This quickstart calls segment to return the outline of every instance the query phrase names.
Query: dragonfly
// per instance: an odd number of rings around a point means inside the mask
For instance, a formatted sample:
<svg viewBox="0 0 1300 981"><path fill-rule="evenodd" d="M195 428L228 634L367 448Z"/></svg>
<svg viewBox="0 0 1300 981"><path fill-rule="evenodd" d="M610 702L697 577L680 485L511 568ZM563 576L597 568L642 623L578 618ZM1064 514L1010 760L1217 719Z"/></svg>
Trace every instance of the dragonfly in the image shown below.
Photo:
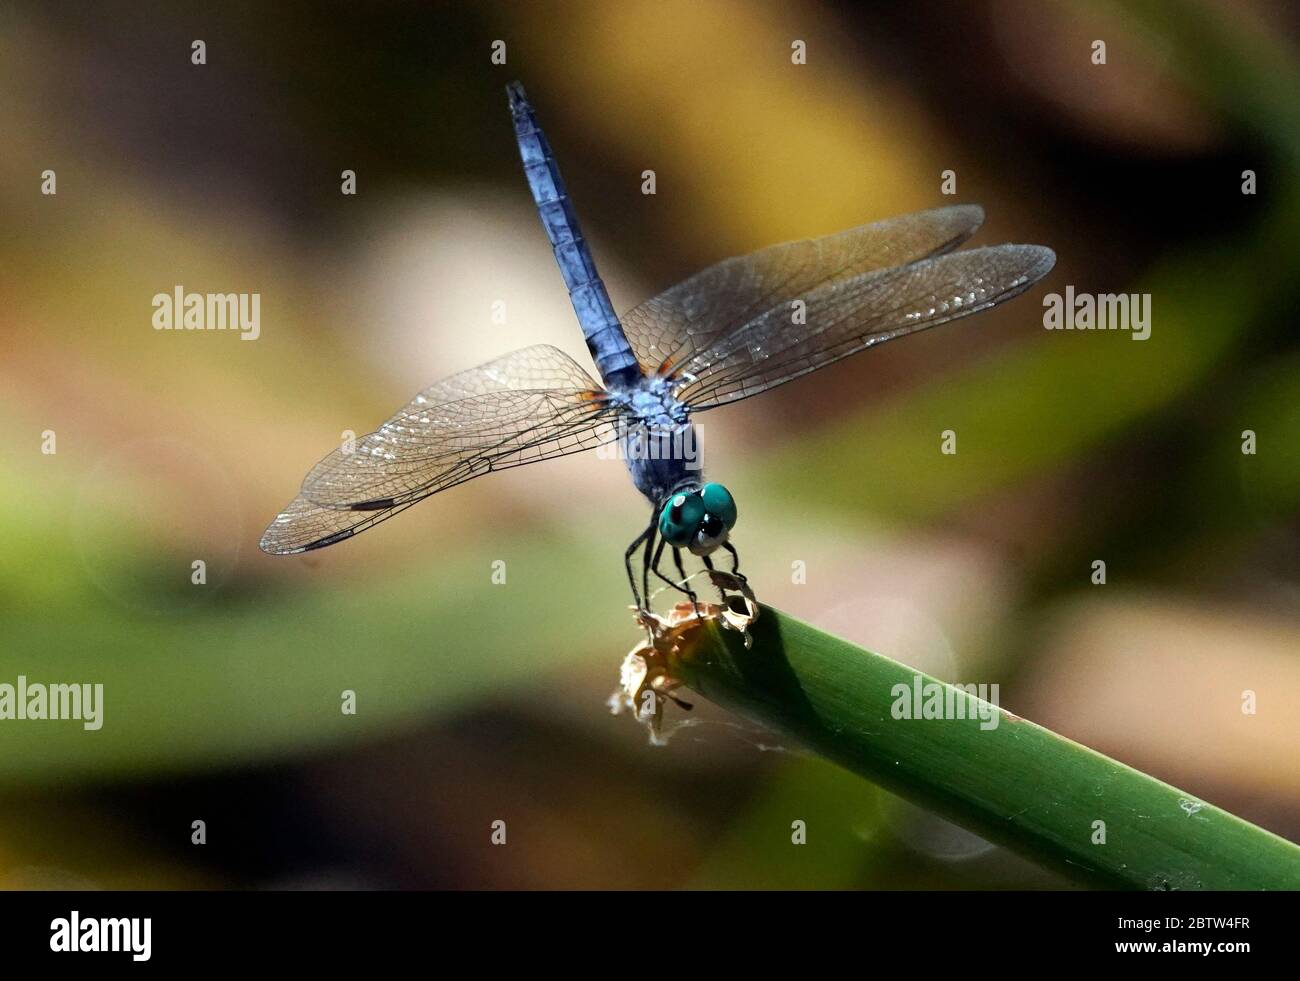
<svg viewBox="0 0 1300 981"><path fill-rule="evenodd" d="M376 430L336 449L309 470L297 495L272 522L259 543L263 551L279 555L304 553L348 540L427 498L486 474L613 444L637 489L651 504L649 523L625 550L624 565L638 616L647 615L651 574L697 602L684 568L683 550L699 558L712 574L714 553L730 553L731 575L745 581L731 536L739 517L735 499L723 484L704 480L691 417L773 389L876 345L988 309L1025 291L1053 268L1056 254L1044 246L1007 244L956 251L983 223L979 205L954 205L868 224L824 237L780 244L714 264L618 317L611 305L548 141L521 84L512 81L506 92L523 170L601 383L559 348L544 343L524 348L445 379L422 391ZM671 579L661 568L667 548L680 578ZM633 568L640 550L640 583Z"/></svg>

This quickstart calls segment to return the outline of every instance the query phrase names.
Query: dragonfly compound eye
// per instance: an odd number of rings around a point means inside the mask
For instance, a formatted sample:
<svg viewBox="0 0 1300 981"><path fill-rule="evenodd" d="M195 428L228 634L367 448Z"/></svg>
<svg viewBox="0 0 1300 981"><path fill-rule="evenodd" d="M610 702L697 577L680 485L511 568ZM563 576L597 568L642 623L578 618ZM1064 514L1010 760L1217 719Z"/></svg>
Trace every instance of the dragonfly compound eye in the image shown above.
<svg viewBox="0 0 1300 981"><path fill-rule="evenodd" d="M707 513L720 519L725 529L729 531L735 525L737 518L737 509L734 499L730 493L723 485L715 483L708 483L700 490L700 495Z"/></svg>
<svg viewBox="0 0 1300 981"><path fill-rule="evenodd" d="M672 546L681 547L687 546L694 537L706 515L704 502L698 493L679 493L671 496L664 506L659 519L659 530L665 540Z"/></svg>
<svg viewBox="0 0 1300 981"><path fill-rule="evenodd" d="M689 547L693 554L701 556L709 555L727 541L728 529L719 517L710 513L706 513Z"/></svg>

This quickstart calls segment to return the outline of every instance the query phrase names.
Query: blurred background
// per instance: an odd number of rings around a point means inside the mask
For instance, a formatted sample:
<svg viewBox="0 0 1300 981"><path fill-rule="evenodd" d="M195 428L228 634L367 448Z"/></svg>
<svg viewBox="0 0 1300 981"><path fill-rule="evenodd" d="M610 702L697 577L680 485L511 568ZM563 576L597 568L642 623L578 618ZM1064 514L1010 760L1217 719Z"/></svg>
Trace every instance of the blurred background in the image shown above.
<svg viewBox="0 0 1300 981"><path fill-rule="evenodd" d="M340 547L286 559L259 553L260 532L344 431L369 432L420 387L520 346L549 341L590 363L521 173L502 86L522 79L549 135L617 309L624 310L719 258L928 207L978 201L989 216L974 244L1049 244L1060 261L1043 285L989 314L926 332L698 420L709 469L740 501L739 547L760 597L835 633L952 681L1001 683L1001 704L1294 840L1300 835L1300 343L1300 85L1296 7L1281 2L864 4L624 1L600 3L7 4L0 13L0 456L0 681L103 682L103 730L66 722L0 722L0 885L9 888L1046 888L1069 884L707 705L678 713L666 748L604 704L638 632L629 620L621 554L646 517L619 461L579 455L465 484ZM261 293L261 337L151 329L151 297L180 285L196 291ZM1042 296L1074 289L1152 294L1152 337L1044 331ZM955 458L937 452L943 429L959 433ZM793 819L807 821L809 844L790 847ZM356 171L357 195L339 193L343 170ZM940 194L942 171L956 171L957 195ZM44 170L57 172L57 195L39 193ZM495 820L507 822L507 846L488 839ZM641 194L642 171L656 171L657 194ZM356 691L356 715L339 711L342 691Z"/></svg>

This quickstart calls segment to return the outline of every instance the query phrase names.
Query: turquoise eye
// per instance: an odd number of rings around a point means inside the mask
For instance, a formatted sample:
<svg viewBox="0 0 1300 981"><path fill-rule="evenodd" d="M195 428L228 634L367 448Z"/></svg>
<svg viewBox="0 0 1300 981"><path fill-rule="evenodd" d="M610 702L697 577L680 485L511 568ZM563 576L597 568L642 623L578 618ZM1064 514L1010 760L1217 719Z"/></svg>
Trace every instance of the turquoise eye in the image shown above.
<svg viewBox="0 0 1300 981"><path fill-rule="evenodd" d="M723 485L715 483L708 483L701 489L700 494L706 512L718 518L729 531L734 526L737 519L737 509L734 499L730 493Z"/></svg>
<svg viewBox="0 0 1300 981"><path fill-rule="evenodd" d="M696 533L705 515L705 503L698 493L679 493L671 496L663 508L659 520L659 530L663 537L671 546L682 547L688 545Z"/></svg>

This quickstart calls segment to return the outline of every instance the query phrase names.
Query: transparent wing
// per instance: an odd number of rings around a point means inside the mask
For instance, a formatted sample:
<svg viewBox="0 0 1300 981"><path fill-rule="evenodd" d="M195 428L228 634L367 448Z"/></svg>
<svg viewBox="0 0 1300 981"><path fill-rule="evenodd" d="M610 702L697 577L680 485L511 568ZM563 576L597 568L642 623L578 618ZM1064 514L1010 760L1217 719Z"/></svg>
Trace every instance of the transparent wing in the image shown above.
<svg viewBox="0 0 1300 981"><path fill-rule="evenodd" d="M381 522L418 502L422 498L416 498L401 505L380 511L362 512L324 508L313 504L300 494L283 510L266 530L259 544L263 551L272 554L294 554L325 547L354 536Z"/></svg>
<svg viewBox="0 0 1300 981"><path fill-rule="evenodd" d="M584 450L612 439L615 413L599 386L563 352L548 345L537 345L463 372L424 390L375 432L359 438L352 447L337 449L309 471L299 496L271 524L260 543L264 551L281 554L323 547L357 534L430 495L483 474Z"/></svg>
<svg viewBox="0 0 1300 981"><path fill-rule="evenodd" d="M795 324L791 309L783 304L760 314L675 368L674 374L685 382L676 394L695 410L710 408L755 395L879 343L984 310L1021 293L1052 269L1056 255L1044 246L1002 245L947 254L894 269L878 270L828 284L805 296L804 322Z"/></svg>
<svg viewBox="0 0 1300 981"><path fill-rule="evenodd" d="M870 224L825 237L773 246L745 256L727 259L704 270L625 314L621 323L639 362L646 374L668 374L728 334L768 310L806 296L826 283L904 264L952 250L971 236L984 220L979 205L963 205L927 211Z"/></svg>

